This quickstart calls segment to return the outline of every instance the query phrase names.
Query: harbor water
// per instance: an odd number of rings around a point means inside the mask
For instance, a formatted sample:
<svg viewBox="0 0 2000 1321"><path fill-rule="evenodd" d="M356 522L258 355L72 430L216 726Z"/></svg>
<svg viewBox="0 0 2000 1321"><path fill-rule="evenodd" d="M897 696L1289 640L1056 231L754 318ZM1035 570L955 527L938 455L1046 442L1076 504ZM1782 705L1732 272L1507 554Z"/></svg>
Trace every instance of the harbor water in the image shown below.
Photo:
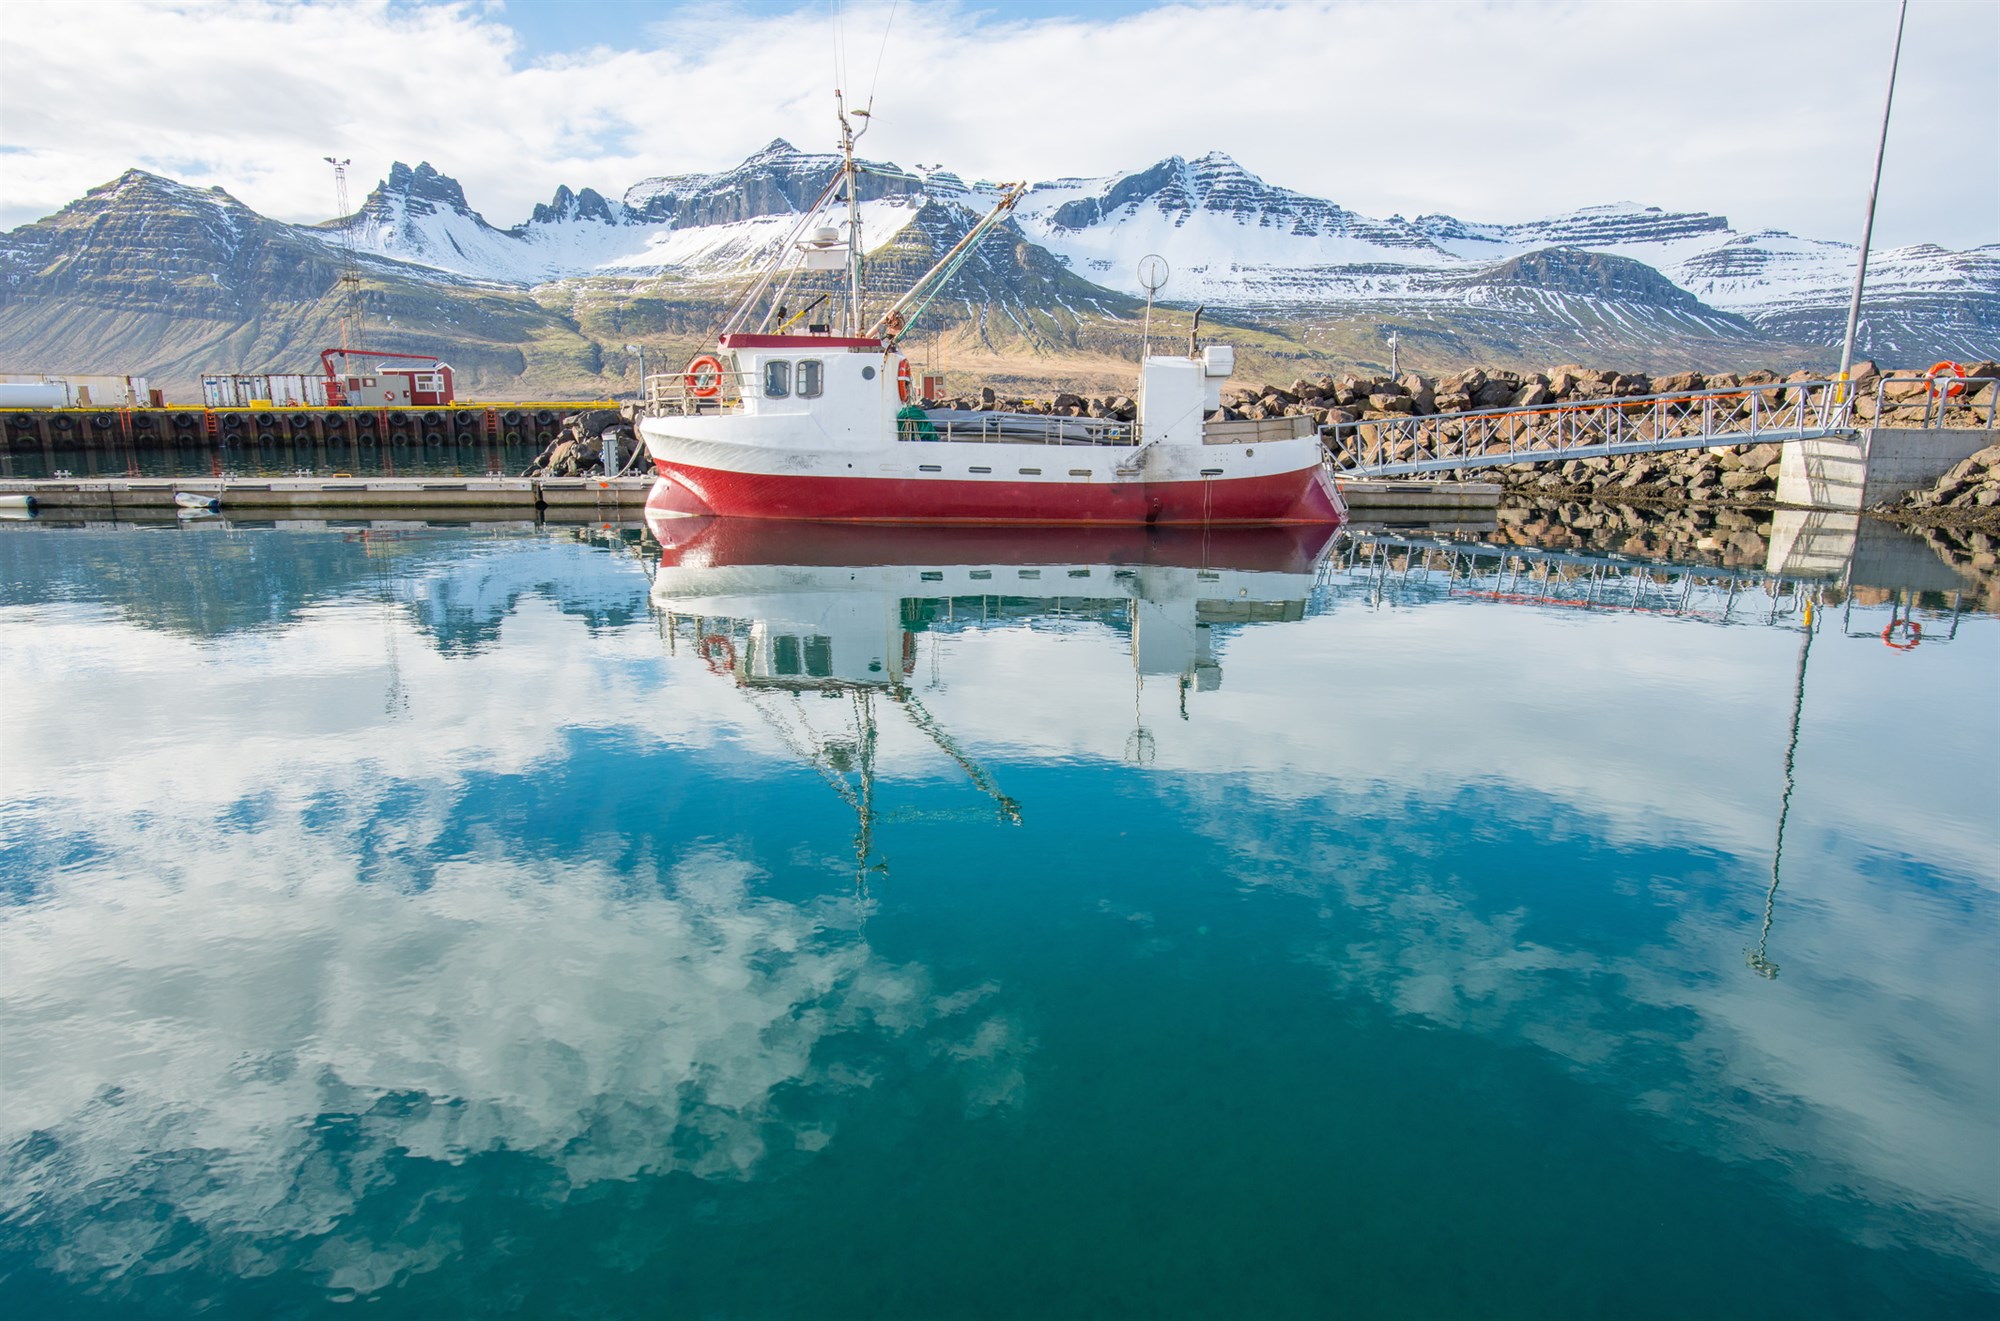
<svg viewBox="0 0 2000 1321"><path fill-rule="evenodd" d="M686 524L671 529L229 525L0 527L0 1301L10 1317L465 1315L633 1317L1992 1317L2000 1300L2000 630L1977 586L1814 576L1425 534L932 533Z"/></svg>

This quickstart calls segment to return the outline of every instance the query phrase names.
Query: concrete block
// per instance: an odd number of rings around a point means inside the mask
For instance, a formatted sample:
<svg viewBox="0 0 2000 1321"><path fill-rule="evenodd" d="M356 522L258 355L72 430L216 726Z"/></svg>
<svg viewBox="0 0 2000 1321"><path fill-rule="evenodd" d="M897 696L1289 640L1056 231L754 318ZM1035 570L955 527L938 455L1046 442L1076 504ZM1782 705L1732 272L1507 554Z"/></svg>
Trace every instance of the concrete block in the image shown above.
<svg viewBox="0 0 2000 1321"><path fill-rule="evenodd" d="M1892 502L1910 491L1930 487L1960 460L1996 442L1994 429L1958 428L1862 428L1856 435L1808 439L1784 446L1776 497L1778 504L1802 508L1859 511Z"/></svg>

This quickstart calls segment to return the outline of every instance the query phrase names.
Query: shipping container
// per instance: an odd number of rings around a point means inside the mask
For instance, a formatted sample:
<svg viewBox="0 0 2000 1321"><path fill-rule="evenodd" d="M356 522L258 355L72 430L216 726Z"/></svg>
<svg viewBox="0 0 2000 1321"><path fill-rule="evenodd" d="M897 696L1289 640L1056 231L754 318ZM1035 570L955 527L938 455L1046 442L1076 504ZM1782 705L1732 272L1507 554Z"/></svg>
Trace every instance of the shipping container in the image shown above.
<svg viewBox="0 0 2000 1321"><path fill-rule="evenodd" d="M50 386L60 388L61 402L31 406L62 407L142 408L164 406L166 400L157 392L149 389L147 377L96 375L62 375L42 373L0 373L0 386Z"/></svg>

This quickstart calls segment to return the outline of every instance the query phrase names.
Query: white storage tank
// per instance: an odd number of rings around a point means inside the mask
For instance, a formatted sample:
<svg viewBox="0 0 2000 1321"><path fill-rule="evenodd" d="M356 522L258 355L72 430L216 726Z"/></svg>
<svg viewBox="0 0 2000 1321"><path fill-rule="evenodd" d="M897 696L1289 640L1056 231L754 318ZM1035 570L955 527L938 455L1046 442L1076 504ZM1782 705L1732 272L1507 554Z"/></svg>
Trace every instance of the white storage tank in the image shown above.
<svg viewBox="0 0 2000 1321"><path fill-rule="evenodd" d="M66 386L55 383L0 383L0 408L65 408L69 402Z"/></svg>

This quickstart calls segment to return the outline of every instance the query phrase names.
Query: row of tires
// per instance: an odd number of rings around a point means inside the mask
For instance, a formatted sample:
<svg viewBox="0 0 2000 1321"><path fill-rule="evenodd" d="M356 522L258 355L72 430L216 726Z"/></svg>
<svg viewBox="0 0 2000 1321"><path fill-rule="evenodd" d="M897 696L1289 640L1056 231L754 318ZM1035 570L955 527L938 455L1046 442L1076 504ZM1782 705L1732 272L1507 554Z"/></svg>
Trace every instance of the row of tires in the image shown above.
<svg viewBox="0 0 2000 1321"><path fill-rule="evenodd" d="M383 430L378 412L216 412L218 430L227 433L256 432L304 434L311 432L316 416L327 435L353 430L358 433ZM485 429L484 411L392 411L386 414L388 429L407 431L420 425L429 433L448 429L459 434L479 434ZM159 414L137 410L130 416L134 433L194 433L205 429L204 414L188 411ZM117 429L118 421L114 413L77 414L58 412L49 417L50 428L59 433L107 433ZM499 422L509 431L552 428L561 421L561 413L545 410L503 410L498 413ZM8 433L19 436L38 432L39 415L23 411L9 414Z"/></svg>

